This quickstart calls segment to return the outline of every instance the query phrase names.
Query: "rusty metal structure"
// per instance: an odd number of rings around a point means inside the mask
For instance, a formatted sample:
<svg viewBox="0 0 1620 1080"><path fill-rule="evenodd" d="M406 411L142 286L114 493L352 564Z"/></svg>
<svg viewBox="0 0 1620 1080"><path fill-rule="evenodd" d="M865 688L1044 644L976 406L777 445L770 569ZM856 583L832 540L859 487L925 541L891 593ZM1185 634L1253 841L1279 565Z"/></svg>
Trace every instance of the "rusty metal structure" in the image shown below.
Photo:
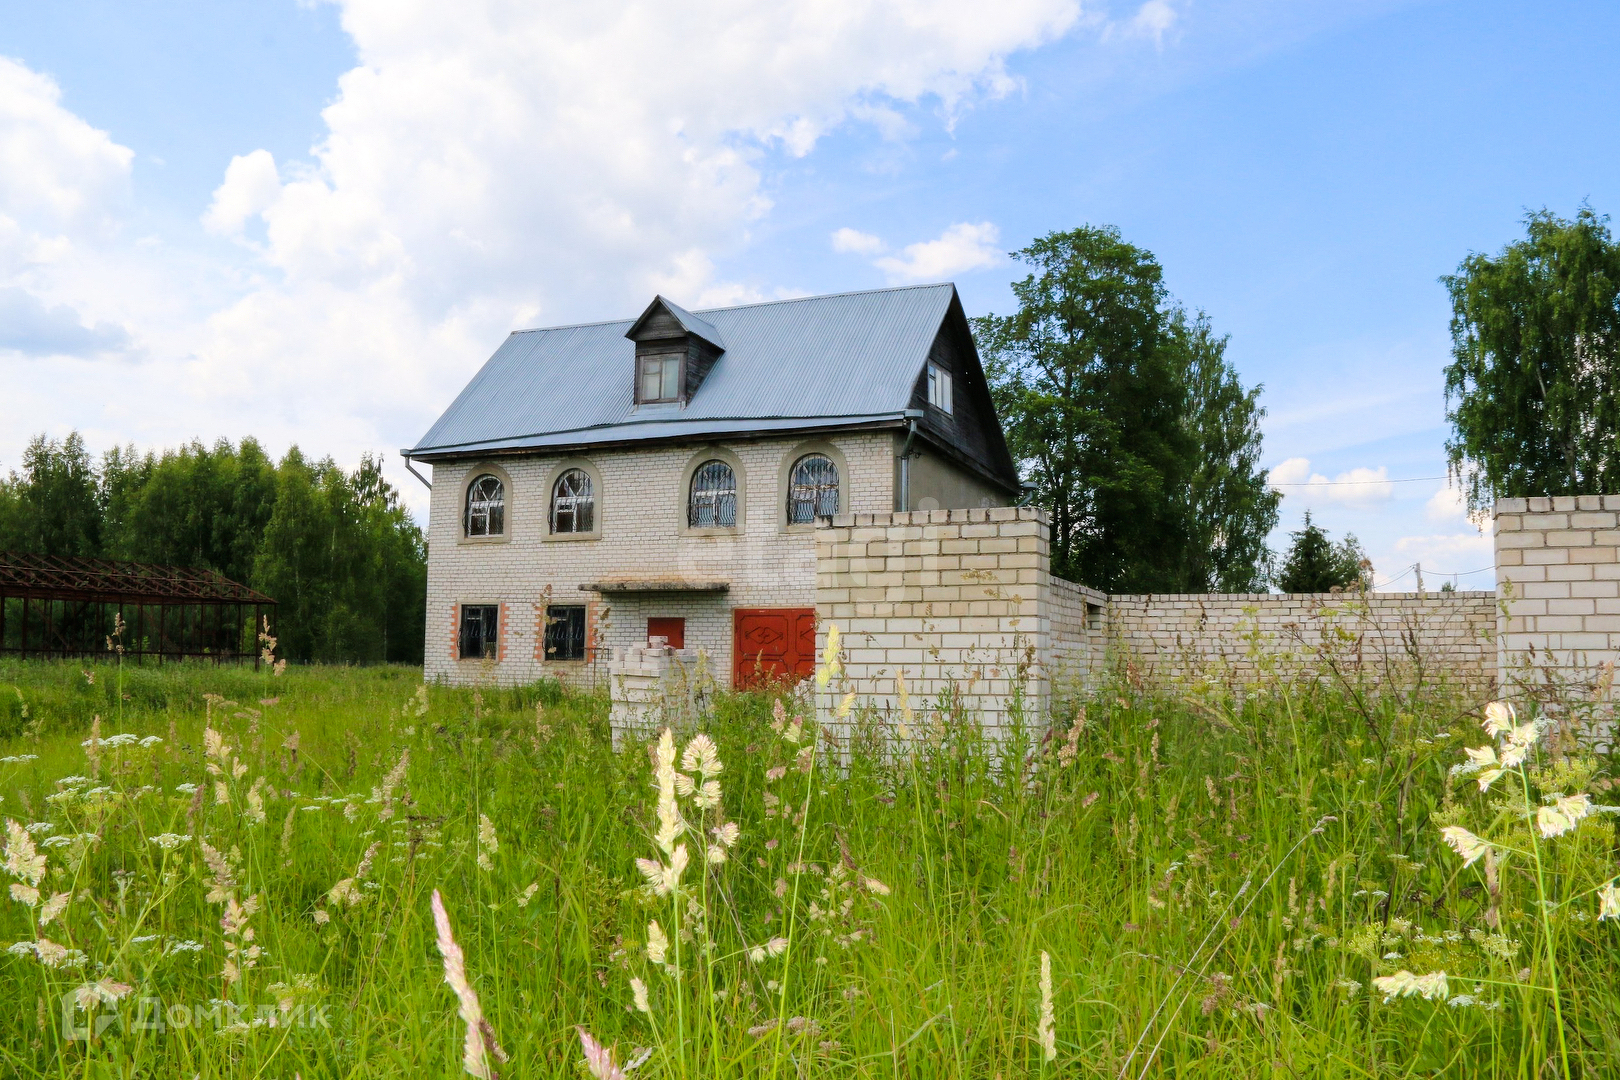
<svg viewBox="0 0 1620 1080"><path fill-rule="evenodd" d="M0 552L0 656L111 658L121 645L125 657L141 661L150 656L162 661L190 658L224 661L259 660L257 633L276 608L274 599L213 571L124 561Z"/></svg>

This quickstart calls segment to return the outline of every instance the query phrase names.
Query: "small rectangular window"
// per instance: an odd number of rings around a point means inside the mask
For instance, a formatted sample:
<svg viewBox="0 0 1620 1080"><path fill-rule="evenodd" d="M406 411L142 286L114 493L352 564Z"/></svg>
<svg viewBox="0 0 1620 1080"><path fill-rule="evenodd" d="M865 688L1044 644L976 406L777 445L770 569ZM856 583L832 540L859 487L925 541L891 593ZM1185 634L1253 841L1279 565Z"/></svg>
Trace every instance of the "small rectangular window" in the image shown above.
<svg viewBox="0 0 1620 1080"><path fill-rule="evenodd" d="M486 657L498 657L499 605L462 605L459 638L459 656L463 659L482 659Z"/></svg>
<svg viewBox="0 0 1620 1080"><path fill-rule="evenodd" d="M644 403L680 400L679 380L680 366L680 356L645 356L641 362L640 401Z"/></svg>
<svg viewBox="0 0 1620 1080"><path fill-rule="evenodd" d="M546 607L545 656L547 660L582 660L586 658L586 608L582 605L553 605Z"/></svg>
<svg viewBox="0 0 1620 1080"><path fill-rule="evenodd" d="M939 366L930 363L927 368L928 388L928 403L949 415L953 413L952 375Z"/></svg>

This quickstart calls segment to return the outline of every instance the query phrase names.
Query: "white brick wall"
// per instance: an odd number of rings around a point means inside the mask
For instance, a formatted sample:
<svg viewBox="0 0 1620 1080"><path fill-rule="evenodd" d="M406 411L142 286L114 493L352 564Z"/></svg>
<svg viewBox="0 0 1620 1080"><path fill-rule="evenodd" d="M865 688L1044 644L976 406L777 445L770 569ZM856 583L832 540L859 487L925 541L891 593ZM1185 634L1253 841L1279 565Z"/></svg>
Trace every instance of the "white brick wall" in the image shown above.
<svg viewBox="0 0 1620 1080"><path fill-rule="evenodd" d="M1506 611L1499 615L1500 658L1505 675L1527 664L1560 670L1570 677L1592 672L1599 665L1620 660L1620 495L1497 500L1494 510L1497 581Z"/></svg>
<svg viewBox="0 0 1620 1080"><path fill-rule="evenodd" d="M1309 660L1309 651L1330 624L1359 637L1367 660L1382 653L1402 657L1411 634L1428 660L1443 664L1447 676L1478 686L1495 677L1495 595L1486 591L1445 593L1374 593L1361 597L1326 594L1154 594L1109 596L1109 636L1146 674L1175 678L1216 667L1239 681L1260 676L1259 659L1286 667Z"/></svg>
<svg viewBox="0 0 1620 1080"><path fill-rule="evenodd" d="M461 603L504 603L506 631L494 676L501 683L523 683L549 674L577 680L590 678L583 664L538 661L543 605L596 603L596 594L579 591L581 583L611 578L672 577L724 580L731 584L725 594L670 594L603 597L593 623L593 642L605 661L608 648L645 644L647 616L686 617L685 648L704 650L723 684L730 679L733 607L812 607L815 602L814 537L809 526L786 531L780 524L786 493L780 489L783 468L810 439L795 437L718 443L742 462L743 523L736 535L698 536L683 532L686 497L681 478L698 450L697 446L594 451L583 455L602 476L597 508L599 539L555 540L548 535L549 479L563 456L492 457L510 478L503 542L463 542L461 516L465 485L485 462L441 463L434 468L430 515L425 664L427 678L469 683L480 676L481 663L455 658L455 622ZM857 512L887 511L894 505L894 439L887 432L832 435L826 439L846 458L845 505Z"/></svg>
<svg viewBox="0 0 1620 1080"><path fill-rule="evenodd" d="M825 715L837 694L854 690L862 702L892 712L898 709L896 677L905 679L912 702L920 712L950 687L967 698L967 705L992 732L1006 725L1014 690L1022 688L1027 720L1037 722L1044 712L1048 686L1041 658L1047 654L1048 531L1043 512L1029 506L845 515L816 530L818 566L816 585L818 650L825 648L829 624L839 625L845 662L844 685L822 695L818 705Z"/></svg>

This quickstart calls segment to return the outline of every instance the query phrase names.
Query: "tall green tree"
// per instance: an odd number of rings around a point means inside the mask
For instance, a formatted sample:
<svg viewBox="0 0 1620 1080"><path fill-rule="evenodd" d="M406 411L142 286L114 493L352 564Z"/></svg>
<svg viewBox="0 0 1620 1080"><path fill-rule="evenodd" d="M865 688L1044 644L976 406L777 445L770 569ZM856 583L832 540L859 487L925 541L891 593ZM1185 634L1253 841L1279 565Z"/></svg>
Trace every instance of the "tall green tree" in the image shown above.
<svg viewBox="0 0 1620 1080"><path fill-rule="evenodd" d="M1326 531L1312 521L1311 514L1307 510L1302 528L1290 534L1291 542L1276 580L1277 587L1284 593L1316 593L1357 587L1367 591L1372 585L1372 567L1355 536L1351 533L1335 545Z"/></svg>
<svg viewBox="0 0 1620 1080"><path fill-rule="evenodd" d="M1263 590L1271 556L1265 540L1279 518L1280 493L1267 484L1267 472L1259 465L1264 440L1259 425L1266 411L1258 404L1262 386L1245 389L1234 366L1224 357L1229 337L1216 335L1203 312L1191 319L1176 311L1171 322L1171 335L1188 395L1185 421L1195 445L1186 501L1190 532L1181 587L1189 591L1250 592Z"/></svg>
<svg viewBox="0 0 1620 1080"><path fill-rule="evenodd" d="M276 468L276 501L255 561L253 584L278 600L279 638L289 657L334 662L421 659L425 595L425 544L421 534L399 503L396 491L382 479L379 462L367 457L353 475L345 474L329 458L310 463L295 446Z"/></svg>
<svg viewBox="0 0 1620 1080"><path fill-rule="evenodd" d="M1486 509L1495 498L1620 492L1620 245L1612 239L1607 218L1582 205L1574 220L1561 219L1545 209L1525 216L1526 238L1507 245L1496 257L1473 253L1461 262L1456 273L1442 278L1452 300L1452 361L1445 370L1448 418L1453 428L1446 447L1451 470L1462 481L1471 510Z"/></svg>
<svg viewBox="0 0 1620 1080"><path fill-rule="evenodd" d="M1125 242L1113 227L1086 227L1049 234L1013 255L1035 271L1012 286L1020 308L1011 316L988 315L975 321L975 333L1012 451L1052 520L1053 573L1109 591L1174 591L1253 587L1263 561L1264 537L1276 521L1276 498L1265 489L1265 473L1255 467L1260 451L1258 391L1245 391L1225 356L1226 340L1214 334L1204 316L1190 319L1170 300L1153 254Z"/></svg>
<svg viewBox="0 0 1620 1080"><path fill-rule="evenodd" d="M41 434L33 438L24 450L21 474L13 472L3 485L4 491L0 496L0 548L70 557L95 556L101 552L102 517L96 470L81 436L75 430L59 443Z"/></svg>

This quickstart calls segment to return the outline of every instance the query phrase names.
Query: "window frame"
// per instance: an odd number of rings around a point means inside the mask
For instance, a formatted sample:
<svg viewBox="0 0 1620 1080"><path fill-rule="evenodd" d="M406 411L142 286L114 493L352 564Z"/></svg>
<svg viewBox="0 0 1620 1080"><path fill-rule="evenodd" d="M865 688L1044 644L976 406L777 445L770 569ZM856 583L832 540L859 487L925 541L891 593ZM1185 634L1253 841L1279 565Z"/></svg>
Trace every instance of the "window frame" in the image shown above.
<svg viewBox="0 0 1620 1080"><path fill-rule="evenodd" d="M937 409L948 416L954 416L954 379L952 373L942 365L929 361L926 366L927 399L930 406Z"/></svg>
<svg viewBox="0 0 1620 1080"><path fill-rule="evenodd" d="M684 401L686 354L682 352L649 352L636 357L635 404L663 404L680 403ZM653 397L646 396L645 391L649 368L653 363L658 365L661 396Z"/></svg>
<svg viewBox="0 0 1620 1080"><path fill-rule="evenodd" d="M775 515L779 532L787 533L812 531L815 521L803 523L789 522L787 502L791 490L793 467L808 454L820 454L831 460L836 467L839 477L837 514L851 513L851 490L855 479L844 453L838 445L830 440L814 439L794 445L781 458L779 464Z"/></svg>
<svg viewBox="0 0 1620 1080"><path fill-rule="evenodd" d="M503 544L510 541L515 531L514 506L514 486L508 471L490 462L476 462L463 474L459 488L458 527L455 542L459 545ZM467 528L468 502L472 487L485 476L492 476L501 484L503 492L503 532L493 535L469 535Z"/></svg>
<svg viewBox="0 0 1620 1080"><path fill-rule="evenodd" d="M498 662L500 658L501 635L500 630L500 603L461 603L459 607L457 638L457 660L479 662L492 658ZM469 652L469 624L475 620L479 625L479 651L475 653Z"/></svg>
<svg viewBox="0 0 1620 1080"><path fill-rule="evenodd" d="M605 501L605 488L600 470L590 460L581 458L568 458L557 461L548 474L544 491L545 504L542 537L545 542L572 542L598 540L602 535ZM589 531L555 532L555 504L557 487L564 475L573 470L579 470L589 478L592 487L593 505L591 527Z"/></svg>
<svg viewBox="0 0 1620 1080"><path fill-rule="evenodd" d="M498 476L488 471L479 470L464 488L462 518L464 538L487 540L505 537L506 486ZM473 494L487 483L493 484L496 489L494 499L485 499L476 505ZM480 532L475 531L475 505L482 506L484 530Z"/></svg>
<svg viewBox="0 0 1620 1080"><path fill-rule="evenodd" d="M548 604L545 609L544 624L541 651L544 663L579 662L589 660L589 617L588 606L583 604ZM562 643L569 655L554 655L555 641L566 636L567 640ZM571 655L577 650L578 655Z"/></svg>
<svg viewBox="0 0 1620 1080"><path fill-rule="evenodd" d="M748 473L741 458L731 450L718 445L709 445L699 449L688 458L682 472L680 486L673 501L674 525L680 535L692 537L737 537L746 532ZM691 526L689 513L692 486L697 472L706 464L717 459L731 468L735 482L736 522L735 526Z"/></svg>
<svg viewBox="0 0 1620 1080"><path fill-rule="evenodd" d="M687 484L687 502L686 513L688 529L696 530L735 530L737 523L737 479L735 467L721 458L709 458L693 470ZM709 482L710 477L717 478L722 469L729 482L729 488L718 482ZM710 521L700 521L704 508L709 510ZM700 481L708 486L700 491Z"/></svg>
<svg viewBox="0 0 1620 1080"><path fill-rule="evenodd" d="M836 516L842 503L842 493L844 478L834 460L824 453L813 451L798 457L789 468L788 487L784 504L784 511L789 525L813 525L818 518ZM799 501L796 497L796 488L812 486L798 480L801 468L809 467L813 461L818 466L823 463L831 473L830 495L833 505L830 513L824 510L828 488L824 480L813 486L814 493L810 502L810 512L808 520L794 520Z"/></svg>

